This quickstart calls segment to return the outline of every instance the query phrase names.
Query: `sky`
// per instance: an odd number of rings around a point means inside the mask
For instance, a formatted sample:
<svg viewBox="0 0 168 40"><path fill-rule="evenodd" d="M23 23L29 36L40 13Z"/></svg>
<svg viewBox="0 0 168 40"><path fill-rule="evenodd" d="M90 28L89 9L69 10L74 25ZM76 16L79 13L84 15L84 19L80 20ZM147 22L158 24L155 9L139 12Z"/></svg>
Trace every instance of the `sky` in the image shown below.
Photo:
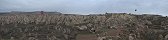
<svg viewBox="0 0 168 40"><path fill-rule="evenodd" d="M75 14L102 14L108 12L113 13L114 11L114 13L118 12L121 13L119 12L129 13L144 14L155 14L164 15L168 15L168 0L0 0L0 12L18 11L56 11L64 13ZM137 9L137 11L136 12L133 10Z"/></svg>

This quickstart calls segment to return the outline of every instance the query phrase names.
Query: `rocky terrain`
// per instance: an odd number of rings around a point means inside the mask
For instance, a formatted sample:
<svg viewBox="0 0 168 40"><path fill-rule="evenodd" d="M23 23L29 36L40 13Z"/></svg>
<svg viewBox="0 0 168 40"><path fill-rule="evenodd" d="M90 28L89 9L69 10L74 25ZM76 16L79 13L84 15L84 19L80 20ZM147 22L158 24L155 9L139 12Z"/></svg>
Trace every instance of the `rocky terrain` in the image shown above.
<svg viewBox="0 0 168 40"><path fill-rule="evenodd" d="M61 14L4 14L0 15L0 40L168 40L168 17L166 17L159 15L151 15L147 14L139 15L123 13L108 13L104 14L86 15Z"/></svg>

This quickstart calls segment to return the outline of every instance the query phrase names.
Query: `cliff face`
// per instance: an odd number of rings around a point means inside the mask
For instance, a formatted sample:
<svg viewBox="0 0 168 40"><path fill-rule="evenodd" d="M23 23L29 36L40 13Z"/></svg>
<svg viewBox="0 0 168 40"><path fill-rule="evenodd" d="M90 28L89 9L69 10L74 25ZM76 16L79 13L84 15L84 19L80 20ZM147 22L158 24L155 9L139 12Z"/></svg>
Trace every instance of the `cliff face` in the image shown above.
<svg viewBox="0 0 168 40"><path fill-rule="evenodd" d="M55 14L46 14L42 15L36 14L6 14L4 15L0 15L0 39L3 40L110 40L108 39L117 40L167 40L168 36L168 17L164 17L157 15L142 15L124 14L111 14L93 15L73 15Z"/></svg>

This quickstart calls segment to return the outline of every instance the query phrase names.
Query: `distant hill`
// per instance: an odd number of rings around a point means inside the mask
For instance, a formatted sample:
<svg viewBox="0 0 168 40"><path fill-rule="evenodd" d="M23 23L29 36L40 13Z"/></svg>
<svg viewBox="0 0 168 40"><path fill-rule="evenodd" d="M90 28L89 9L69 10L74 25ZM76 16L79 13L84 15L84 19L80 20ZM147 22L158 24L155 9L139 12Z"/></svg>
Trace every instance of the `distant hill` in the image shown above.
<svg viewBox="0 0 168 40"><path fill-rule="evenodd" d="M2 12L1 14L7 13L12 14L40 14L41 11L28 12L16 11L12 11L10 12ZM61 14L63 13L57 12L43 12L46 14Z"/></svg>

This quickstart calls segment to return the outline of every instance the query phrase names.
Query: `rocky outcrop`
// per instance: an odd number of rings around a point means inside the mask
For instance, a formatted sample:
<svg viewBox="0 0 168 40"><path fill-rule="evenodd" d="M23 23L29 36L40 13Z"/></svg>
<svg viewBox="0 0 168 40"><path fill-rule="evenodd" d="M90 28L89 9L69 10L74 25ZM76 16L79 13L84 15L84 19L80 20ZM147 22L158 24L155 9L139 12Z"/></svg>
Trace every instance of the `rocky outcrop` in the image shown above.
<svg viewBox="0 0 168 40"><path fill-rule="evenodd" d="M52 14L46 14L42 15L34 14L10 14L0 15L0 39L3 40L93 40L91 39L98 40L167 40L168 36L167 37L168 31L168 17L164 17L159 15L146 15L148 14L142 15L138 15L123 13L120 14L116 13L105 13L107 14L95 15L76 15Z"/></svg>

